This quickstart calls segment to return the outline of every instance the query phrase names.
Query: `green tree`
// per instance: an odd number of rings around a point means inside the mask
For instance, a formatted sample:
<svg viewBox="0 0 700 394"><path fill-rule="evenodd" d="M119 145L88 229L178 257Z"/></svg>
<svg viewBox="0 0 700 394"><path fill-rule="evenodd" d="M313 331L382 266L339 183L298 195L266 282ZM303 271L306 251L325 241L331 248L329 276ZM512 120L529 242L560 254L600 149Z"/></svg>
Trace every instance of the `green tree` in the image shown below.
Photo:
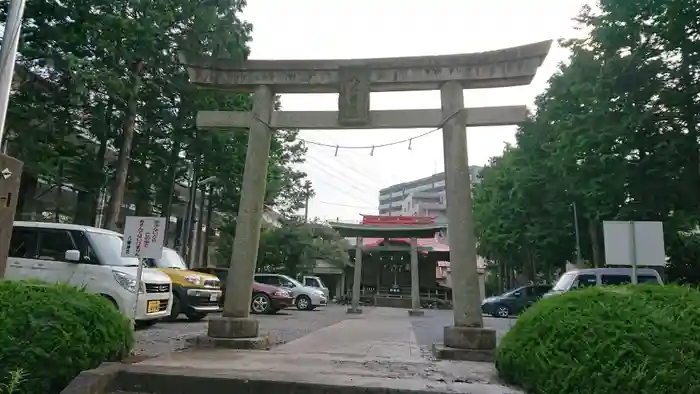
<svg viewBox="0 0 700 394"><path fill-rule="evenodd" d="M616 0L602 0L596 9L585 7L577 21L590 33L585 38L564 43L571 51L570 58L551 79L547 90L538 97L532 119L519 129L516 146L505 150L503 157L494 159L482 174L483 181L475 190L474 210L480 254L530 277L526 263L534 255L539 264L531 267L542 272L571 260L575 250L571 205L575 203L578 209L583 258L596 266L604 265L602 222L606 220L658 220L664 222L667 252L671 259L670 272L688 272L685 268L673 266L686 264L698 252L684 234L698 227L700 182L700 142L697 115L700 57L700 9L680 0L665 1L649 0L633 3Z"/></svg>
<svg viewBox="0 0 700 394"><path fill-rule="evenodd" d="M281 226L268 229L263 231L259 248L257 270L261 272L274 272L283 273L294 277L298 275L312 272L318 260L322 260L339 267L344 267L349 260L346 241L340 237L338 233L331 228L319 223L308 223L295 219L287 219Z"/></svg>
<svg viewBox="0 0 700 394"><path fill-rule="evenodd" d="M183 0L144 2L130 0L90 3L79 0L51 1L26 4L25 23L18 59L18 75L8 120L11 153L25 162L21 211L42 214L50 208L59 216L85 224L95 223L99 195L105 191L109 194L106 227L114 228L124 215L123 207L134 203L137 213L171 215L174 205L183 205L174 192L176 184L189 185L189 167L194 167L200 179L215 175L219 181L209 194L212 198L209 207L222 213L210 223L230 228L238 208L248 131L236 130L217 132L195 130L195 118L197 110L250 110L251 95L200 90L191 85L177 55L184 52L242 59L248 56L251 26L239 18L245 2L237 0L187 2ZM277 132L272 147L266 203L286 212L295 211L303 201L302 191L305 174L294 169L295 164L303 161L306 149L294 130ZM55 186L68 185L78 192L78 207L63 207L58 200L53 207L35 205L39 180Z"/></svg>

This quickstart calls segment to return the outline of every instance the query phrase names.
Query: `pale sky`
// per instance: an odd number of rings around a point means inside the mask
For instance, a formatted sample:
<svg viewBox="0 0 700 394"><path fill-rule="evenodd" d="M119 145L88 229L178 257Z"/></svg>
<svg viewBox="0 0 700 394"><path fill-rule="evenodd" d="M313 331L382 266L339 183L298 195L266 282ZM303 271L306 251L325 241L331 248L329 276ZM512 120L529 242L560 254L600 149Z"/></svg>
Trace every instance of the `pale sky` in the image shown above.
<svg viewBox="0 0 700 394"><path fill-rule="evenodd" d="M572 19L587 1L583 0L249 0L242 18L253 24L252 59L331 59L438 55L487 51L551 39L568 38L577 35ZM370 150L342 149L334 157L335 149L310 145L306 163L301 166L313 184L316 194L309 204L309 216L323 219L357 221L361 214L377 214L378 189L444 171L441 134L437 132L412 142L411 151L406 144L377 148L371 156ZM535 96L544 90L547 80L567 55L566 51L555 46L530 86L484 90L465 90L465 106L531 105ZM301 133L303 139L341 146L367 146L402 140L423 133L427 129L406 129L402 130L308 130ZM469 165L485 165L491 157L501 154L506 142L514 143L515 127L468 128ZM440 108L439 91L371 93L371 110ZM337 94L282 95L282 110L337 110Z"/></svg>

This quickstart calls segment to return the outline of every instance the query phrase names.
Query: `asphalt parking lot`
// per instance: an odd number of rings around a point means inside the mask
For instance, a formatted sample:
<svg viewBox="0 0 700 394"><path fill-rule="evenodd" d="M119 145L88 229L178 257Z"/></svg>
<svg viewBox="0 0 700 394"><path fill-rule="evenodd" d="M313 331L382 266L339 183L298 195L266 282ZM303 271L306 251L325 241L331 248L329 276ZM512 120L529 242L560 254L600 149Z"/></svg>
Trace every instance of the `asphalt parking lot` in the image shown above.
<svg viewBox="0 0 700 394"><path fill-rule="evenodd" d="M304 336L322 328L338 323L347 317L346 311L347 307L338 305L331 305L311 311L300 311L292 308L281 311L274 315L253 315L260 321L260 334L270 333L277 343L284 343ZM207 329L207 320L195 323L188 322L183 316L180 321L170 323L161 321L152 327L136 331L136 342L134 353L143 356L155 356L186 348L185 339L190 336L204 334Z"/></svg>
<svg viewBox="0 0 700 394"><path fill-rule="evenodd" d="M346 312L347 306L332 304L313 311L301 311L294 309L284 310L275 315L255 315L259 321L261 334L270 333L278 344L288 342L302 337L322 328L341 322L348 317ZM184 317L180 321L171 323L165 322L159 322L155 326L137 331L134 353L139 356L150 357L184 349L186 344L185 339L190 336L205 334L207 327L206 320L195 323L188 322ZM449 310L425 310L425 315L421 317L412 317L411 321L419 346L427 352L433 343L442 341L444 327L453 324L453 312ZM496 329L499 340L515 323L515 319L500 319L489 317L484 317L484 326Z"/></svg>

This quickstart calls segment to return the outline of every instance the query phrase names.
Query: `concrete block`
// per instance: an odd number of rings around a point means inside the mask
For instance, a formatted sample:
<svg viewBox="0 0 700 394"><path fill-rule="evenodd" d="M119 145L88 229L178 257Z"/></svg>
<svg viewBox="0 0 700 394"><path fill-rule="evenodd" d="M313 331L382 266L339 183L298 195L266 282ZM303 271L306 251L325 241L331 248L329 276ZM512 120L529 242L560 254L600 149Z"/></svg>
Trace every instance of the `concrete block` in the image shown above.
<svg viewBox="0 0 700 394"><path fill-rule="evenodd" d="M448 347L462 349L485 350L494 350L496 347L496 332L495 330L478 327L448 326L444 328L444 344Z"/></svg>
<svg viewBox="0 0 700 394"><path fill-rule="evenodd" d="M432 352L434 357L437 359L446 360L471 361L476 362L493 362L495 357L495 349L488 350L486 349L464 349L448 347L442 344L433 344Z"/></svg>
<svg viewBox="0 0 700 394"><path fill-rule="evenodd" d="M414 317L420 316L424 316L424 311L422 310L416 310L410 309L412 310L408 310L408 315Z"/></svg>
<svg viewBox="0 0 700 394"><path fill-rule="evenodd" d="M105 394L111 392L111 387L114 381L122 369L123 365L119 363L103 363L98 368L81 372L78 376L73 379L68 386L61 391L61 394Z"/></svg>
<svg viewBox="0 0 700 394"><path fill-rule="evenodd" d="M221 348L245 350L269 350L271 347L273 342L269 336L262 336L250 338L219 338L202 335L186 338L186 343L192 346L204 348Z"/></svg>
<svg viewBox="0 0 700 394"><path fill-rule="evenodd" d="M362 309L360 308L356 308L350 307L347 309L347 313L350 314L362 314Z"/></svg>
<svg viewBox="0 0 700 394"><path fill-rule="evenodd" d="M214 338L228 338L232 339L249 338L253 338L258 337L259 329L259 323L256 319L248 318L237 318L221 316L219 317L210 317L208 324L208 336Z"/></svg>

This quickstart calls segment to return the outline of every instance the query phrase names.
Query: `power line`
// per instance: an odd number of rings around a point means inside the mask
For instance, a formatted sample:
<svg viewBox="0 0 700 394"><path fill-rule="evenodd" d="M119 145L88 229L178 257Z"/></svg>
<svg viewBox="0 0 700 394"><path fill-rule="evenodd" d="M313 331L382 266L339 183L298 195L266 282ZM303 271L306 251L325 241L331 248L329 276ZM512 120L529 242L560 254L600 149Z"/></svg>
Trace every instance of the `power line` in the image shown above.
<svg viewBox="0 0 700 394"><path fill-rule="evenodd" d="M312 200L313 202L322 204L327 205L345 207L350 208L369 209L376 210L379 208L375 207L365 206L353 205L337 203L330 202L318 200Z"/></svg>
<svg viewBox="0 0 700 394"><path fill-rule="evenodd" d="M358 187L350 181L344 178L342 175L340 176L331 172L327 169L321 166L315 165L312 161L307 161L308 164L312 165L312 167L324 173L337 180L344 181L343 184L356 190L360 193L360 200L364 200L367 198L368 190ZM331 185L327 183L322 182L336 189L336 190L341 189L336 185ZM354 194L346 190L338 190L345 194ZM308 157L310 158L316 159L312 157ZM319 163L322 165L325 163ZM312 184L314 181L312 178Z"/></svg>
<svg viewBox="0 0 700 394"><path fill-rule="evenodd" d="M374 194L370 191L381 189L375 185L370 182L364 182L364 176L358 177L351 177L339 170L343 169L343 167L338 168L334 168L327 161L321 160L317 157L311 156L307 156L307 162L313 163L310 161L316 162L325 169L331 169L335 170L346 183L352 184L356 184L360 187L360 191L363 193L363 197L366 194Z"/></svg>
<svg viewBox="0 0 700 394"><path fill-rule="evenodd" d="M317 183L317 182L325 185L333 189L342 194L347 195L351 195L355 196L357 200L360 200L369 203L364 196L366 192L359 188L355 187L355 189L360 191L361 194L359 196L353 192L344 188L338 187L338 185L326 182L322 180L318 180L314 181L312 178L311 183ZM323 168L313 166L317 169L335 178L342 178L328 172L328 171ZM345 184L348 186L355 186L350 183L346 182Z"/></svg>
<svg viewBox="0 0 700 394"><path fill-rule="evenodd" d="M367 182L375 186L378 191L387 185L393 183L384 179L379 180L375 179L378 176L389 179L396 179L396 172L386 170L393 170L393 167L383 168L380 173L373 173L371 178L367 176L367 172L361 172L356 169L356 167L360 167L365 168L367 163L366 159L363 159L359 164L353 157L360 157L353 154L340 156L334 155L329 155L323 154L328 150L319 150L316 155L327 159L332 159L332 162L336 162L342 164L342 168L346 169L356 174L363 179L367 180ZM335 139L330 138L331 142L335 142ZM372 168L371 172L376 168ZM342 160L346 158L349 160ZM310 155L306 157L312 157Z"/></svg>

